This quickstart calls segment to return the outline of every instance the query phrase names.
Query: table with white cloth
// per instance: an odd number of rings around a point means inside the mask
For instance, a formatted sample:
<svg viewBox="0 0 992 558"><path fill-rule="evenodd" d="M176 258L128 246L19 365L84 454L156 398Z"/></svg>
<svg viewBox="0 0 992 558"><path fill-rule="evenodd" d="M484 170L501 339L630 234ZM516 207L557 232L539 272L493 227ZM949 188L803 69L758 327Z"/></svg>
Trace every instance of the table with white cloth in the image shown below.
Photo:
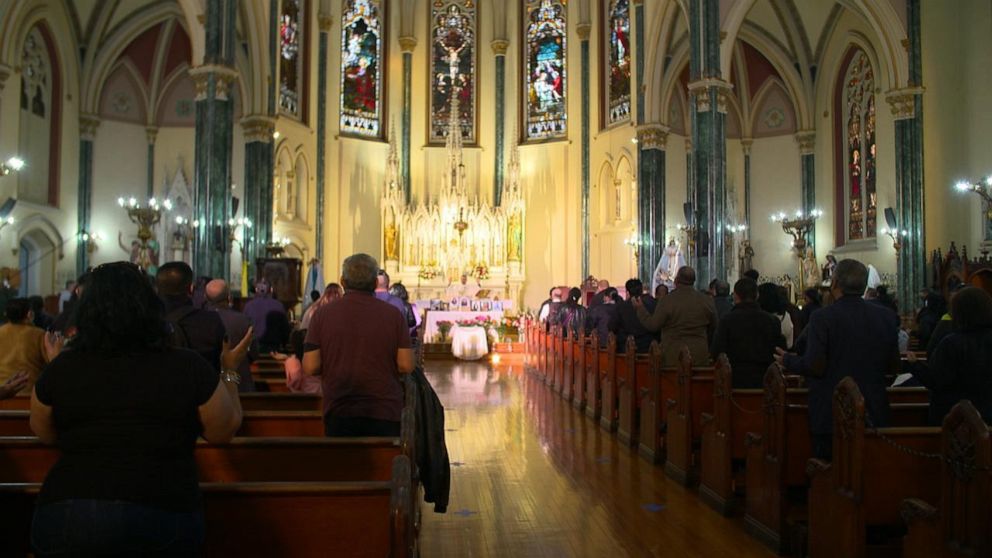
<svg viewBox="0 0 992 558"><path fill-rule="evenodd" d="M463 360L477 360L486 356L489 352L486 328L479 326L462 326L454 325L451 330L452 350L453 357Z"/></svg>
<svg viewBox="0 0 992 558"><path fill-rule="evenodd" d="M492 320L500 320L503 316L503 311L438 311L432 310L426 312L426 317L424 321L424 340L429 343L434 341L436 336L439 332L438 323L444 321L451 322L453 331L458 321L470 321L482 316Z"/></svg>

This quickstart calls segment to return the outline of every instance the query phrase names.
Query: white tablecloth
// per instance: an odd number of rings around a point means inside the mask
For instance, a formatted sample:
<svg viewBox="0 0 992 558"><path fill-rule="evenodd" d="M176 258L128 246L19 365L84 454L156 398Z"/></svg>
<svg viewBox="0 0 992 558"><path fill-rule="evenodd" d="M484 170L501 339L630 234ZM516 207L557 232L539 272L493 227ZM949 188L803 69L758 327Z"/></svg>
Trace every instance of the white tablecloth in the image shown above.
<svg viewBox="0 0 992 558"><path fill-rule="evenodd" d="M424 327L424 338L425 342L434 342L435 336L439 331L437 326L438 322L443 321L451 322L454 326L458 320L464 321L473 320L479 316L484 316L490 319L498 320L503 317L503 311L490 311L486 312L476 311L427 311ZM449 331L449 336L453 334Z"/></svg>
<svg viewBox="0 0 992 558"><path fill-rule="evenodd" d="M476 326L460 327L456 325L452 329L451 333L452 345L452 354L457 358L463 360L477 360L485 356L489 353L487 338L487 334L485 328Z"/></svg>

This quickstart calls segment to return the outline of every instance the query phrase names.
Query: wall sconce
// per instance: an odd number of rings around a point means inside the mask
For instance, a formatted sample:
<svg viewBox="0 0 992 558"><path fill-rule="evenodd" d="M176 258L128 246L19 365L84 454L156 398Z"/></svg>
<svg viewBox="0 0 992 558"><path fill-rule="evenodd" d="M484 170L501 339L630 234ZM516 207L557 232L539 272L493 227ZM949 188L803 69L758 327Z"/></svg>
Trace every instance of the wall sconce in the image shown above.
<svg viewBox="0 0 992 558"><path fill-rule="evenodd" d="M907 230L900 230L897 225L894 209L890 208L886 208L884 213L886 221L887 227L883 228L880 232L885 235L889 236L893 243L893 247L896 253L897 260L898 259L902 243L901 239L907 237L909 233Z"/></svg>
<svg viewBox="0 0 992 558"><path fill-rule="evenodd" d="M16 156L14 156L7 160L6 162L0 163L0 176L5 176L13 172L20 171L25 165L24 160Z"/></svg>
<svg viewBox="0 0 992 558"><path fill-rule="evenodd" d="M91 254L96 251L98 247L97 242L103 240L103 236L98 232L93 232L81 231L78 236L81 243L83 243L88 254Z"/></svg>
<svg viewBox="0 0 992 558"><path fill-rule="evenodd" d="M638 264L640 247L645 243L639 240L636 234L632 232L630 236L624 240L624 244L632 248L633 252L635 266Z"/></svg>
<svg viewBox="0 0 992 558"><path fill-rule="evenodd" d="M992 176L988 176L981 182L974 182L960 181L955 184L955 189L961 192L973 192L980 196L984 201L986 205L985 219L992 222Z"/></svg>

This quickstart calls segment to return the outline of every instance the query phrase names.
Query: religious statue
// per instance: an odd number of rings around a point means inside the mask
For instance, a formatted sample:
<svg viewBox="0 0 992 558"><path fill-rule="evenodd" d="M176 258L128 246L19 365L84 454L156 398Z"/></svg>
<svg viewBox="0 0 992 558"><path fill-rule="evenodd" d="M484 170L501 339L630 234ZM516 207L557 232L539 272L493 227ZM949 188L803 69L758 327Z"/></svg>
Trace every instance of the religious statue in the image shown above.
<svg viewBox="0 0 992 558"><path fill-rule="evenodd" d="M385 228L385 259L388 261L394 261L398 260L397 244L398 231L394 222L391 221Z"/></svg>
<svg viewBox="0 0 992 558"><path fill-rule="evenodd" d="M791 277L787 274L782 277L782 286L786 288L788 302L795 303L795 284Z"/></svg>
<svg viewBox="0 0 992 558"><path fill-rule="evenodd" d="M686 265L685 259L679 246L676 242L674 238L671 238L656 267L653 276L651 289L653 293L659 284L665 284L671 289L674 285L674 279L678 269Z"/></svg>
<svg viewBox="0 0 992 558"><path fill-rule="evenodd" d="M521 261L522 257L522 231L519 212L514 212L511 216L508 223L508 231L507 240L508 244L507 257L507 261Z"/></svg>
<svg viewBox="0 0 992 558"><path fill-rule="evenodd" d="M753 263L754 251L748 239L744 239L741 243L739 251L739 272L741 277L743 277L743 273L752 269L753 269Z"/></svg>
<svg viewBox="0 0 992 558"><path fill-rule="evenodd" d="M802 260L803 284L804 288L815 288L819 280L819 269L815 258L814 249L811 247L807 247L805 256Z"/></svg>
<svg viewBox="0 0 992 558"><path fill-rule="evenodd" d="M822 274L822 280L823 284L829 285L832 280L833 274L836 267L837 263L835 256L829 253L826 257L827 261L825 265L821 268Z"/></svg>

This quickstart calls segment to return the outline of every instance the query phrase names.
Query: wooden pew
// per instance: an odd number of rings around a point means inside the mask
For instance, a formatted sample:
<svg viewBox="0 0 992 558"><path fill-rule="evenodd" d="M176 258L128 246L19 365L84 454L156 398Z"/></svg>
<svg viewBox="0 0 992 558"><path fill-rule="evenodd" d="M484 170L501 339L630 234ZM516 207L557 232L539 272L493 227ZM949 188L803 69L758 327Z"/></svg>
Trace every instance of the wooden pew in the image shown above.
<svg viewBox="0 0 992 558"><path fill-rule="evenodd" d="M261 436L320 437L324 436L324 429L323 418L319 411L245 411L243 415L242 425L238 432L238 436L250 436L257 437ZM29 410L2 410L0 414L0 436L33 436L29 423Z"/></svg>
<svg viewBox="0 0 992 558"><path fill-rule="evenodd" d="M576 409L580 411L584 408L586 400L586 391L585 387L586 371L586 364L588 356L587 350L590 340L585 334L585 328L580 326L573 348L573 365L571 399L572 406Z"/></svg>
<svg viewBox="0 0 992 558"><path fill-rule="evenodd" d="M204 556L274 556L319 557L328 556L407 557L416 555L416 535L411 495L414 491L411 484L412 468L407 456L396 456L391 463L391 472L386 481L201 483L206 530ZM26 556L30 550L29 534L32 515L40 485L36 483L0 483L0 536L4 542L4 555Z"/></svg>
<svg viewBox="0 0 992 558"><path fill-rule="evenodd" d="M679 366L677 374L677 385L672 398L666 398L667 416L667 431L665 472L669 477L683 485L693 484L697 479L698 473L695 469L698 463L695 457L701 441L701 414L713 412L713 368L693 369L691 355L687 348L683 346L679 356ZM730 368L725 355L721 355L723 366Z"/></svg>
<svg viewBox="0 0 992 558"><path fill-rule="evenodd" d="M601 353L605 354L605 349L601 348L598 332L594 329L585 348L584 363L584 368L582 372L585 376L584 385L585 390L584 401L584 408L586 416L595 420L599 419L601 411L601 400L599 370Z"/></svg>
<svg viewBox="0 0 992 558"><path fill-rule="evenodd" d="M830 463L817 459L809 459L808 472L810 478L809 501L809 557L814 558L833 556L862 557L866 555L866 533L868 527L899 528L902 522L899 513L902 500L913 495L934 502L939 491L940 460L921 456L917 452L934 455L939 452L941 439L939 427L919 427L867 428L864 398L854 380L848 376L837 385L833 399L833 457Z"/></svg>
<svg viewBox="0 0 992 558"><path fill-rule="evenodd" d="M562 373L561 388L557 391L567 402L571 402L574 384L574 372L576 341L576 334L570 329L565 329L563 333L562 348L563 355L562 360Z"/></svg>
<svg viewBox="0 0 992 558"><path fill-rule="evenodd" d="M700 457L700 476L699 495L712 508L727 516L734 510L735 494L742 491L744 485L743 470L746 456L745 437L746 432L761 432L763 425L763 407L764 391L760 389L732 389L732 369L724 354L719 357L714 371L713 388L713 412L701 414L702 431Z"/></svg>
<svg viewBox="0 0 992 558"><path fill-rule="evenodd" d="M621 443L630 446L637 445L638 438L639 417L638 413L640 403L639 388L648 386L650 382L650 355L636 354L636 345L632 336L628 336L623 357L617 362L618 416L617 437Z"/></svg>
<svg viewBox="0 0 992 558"><path fill-rule="evenodd" d="M941 460L939 479L932 479L938 487L940 495L933 502L937 502L938 508L917 497L904 500L900 511L908 529L903 545L903 558L960 558L992 555L992 468L992 446L989 427L970 401L965 400L958 403L944 419L941 436Z"/></svg>
<svg viewBox="0 0 992 558"><path fill-rule="evenodd" d="M553 365L551 383L556 393L561 394L563 386L564 362L564 329L560 326L553 326L551 333L552 341L551 341L553 360Z"/></svg>
<svg viewBox="0 0 992 558"><path fill-rule="evenodd" d="M664 450L668 436L664 434L665 424L664 402L667 394L671 394L676 386L676 370L661 367L662 355L660 345L657 341L652 341L649 354L650 362L648 384L644 386L639 386L640 406L640 418L638 444L638 454L651 463L660 463L664 456Z"/></svg>
<svg viewBox="0 0 992 558"><path fill-rule="evenodd" d="M255 392L240 394L243 411L261 411L265 410L276 411L303 411L322 410L322 401L320 395L304 393L275 393ZM20 395L12 398L0 401L0 410L28 410L30 406L30 396Z"/></svg>
<svg viewBox="0 0 992 558"><path fill-rule="evenodd" d="M599 379L601 399L600 427L607 432L614 432L617 427L618 394L617 385L617 341L615 335L611 332L608 338L606 352L599 352Z"/></svg>

